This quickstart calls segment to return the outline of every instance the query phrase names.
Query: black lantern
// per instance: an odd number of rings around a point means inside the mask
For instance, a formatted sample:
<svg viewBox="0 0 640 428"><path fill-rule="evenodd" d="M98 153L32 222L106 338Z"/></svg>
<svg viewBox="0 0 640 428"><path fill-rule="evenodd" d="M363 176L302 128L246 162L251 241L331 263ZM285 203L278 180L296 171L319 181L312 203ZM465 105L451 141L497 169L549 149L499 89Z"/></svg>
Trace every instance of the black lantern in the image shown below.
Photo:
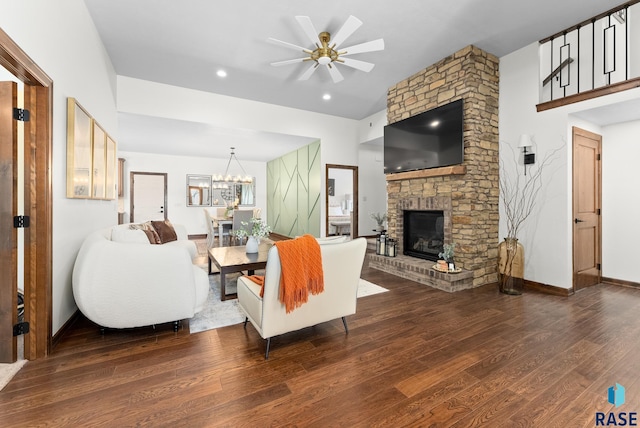
<svg viewBox="0 0 640 428"><path fill-rule="evenodd" d="M386 239L385 248L385 256L392 257L396 257L397 253L397 239L388 238Z"/></svg>
<svg viewBox="0 0 640 428"><path fill-rule="evenodd" d="M377 236L376 241L376 254L379 255L385 255L386 243L386 236L383 231Z"/></svg>

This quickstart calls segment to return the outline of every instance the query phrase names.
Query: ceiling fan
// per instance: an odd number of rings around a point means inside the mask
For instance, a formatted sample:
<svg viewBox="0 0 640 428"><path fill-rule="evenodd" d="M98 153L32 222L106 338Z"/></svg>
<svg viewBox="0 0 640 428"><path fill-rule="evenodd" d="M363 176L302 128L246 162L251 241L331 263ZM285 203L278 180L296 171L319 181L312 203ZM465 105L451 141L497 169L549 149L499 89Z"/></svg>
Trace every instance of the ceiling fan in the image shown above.
<svg viewBox="0 0 640 428"><path fill-rule="evenodd" d="M317 32L309 16L295 16L297 22L316 49L309 49L273 38L268 38L269 42L277 44L300 51L308 55L301 58L270 63L273 67L311 61L311 66L299 76L298 80L308 80L319 66L326 66L334 83L341 82L344 78L336 66L337 63L363 71L370 72L375 64L344 57L355 54L383 50L384 46L384 39L378 39L344 48L340 48L343 42L363 24L357 17L350 16L332 40L329 32Z"/></svg>

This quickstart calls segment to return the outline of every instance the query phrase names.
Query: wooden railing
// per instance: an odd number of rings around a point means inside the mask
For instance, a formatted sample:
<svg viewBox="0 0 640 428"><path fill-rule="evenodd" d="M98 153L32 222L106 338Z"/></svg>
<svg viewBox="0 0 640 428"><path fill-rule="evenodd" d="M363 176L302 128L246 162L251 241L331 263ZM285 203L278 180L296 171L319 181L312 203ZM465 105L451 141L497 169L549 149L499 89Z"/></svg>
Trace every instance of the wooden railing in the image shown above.
<svg viewBox="0 0 640 428"><path fill-rule="evenodd" d="M640 0L633 0L625 3L617 7L553 35L540 41L540 104L536 107L539 111L640 86L640 57L637 46L640 41L640 26L633 28L630 17L635 13L640 18Z"/></svg>

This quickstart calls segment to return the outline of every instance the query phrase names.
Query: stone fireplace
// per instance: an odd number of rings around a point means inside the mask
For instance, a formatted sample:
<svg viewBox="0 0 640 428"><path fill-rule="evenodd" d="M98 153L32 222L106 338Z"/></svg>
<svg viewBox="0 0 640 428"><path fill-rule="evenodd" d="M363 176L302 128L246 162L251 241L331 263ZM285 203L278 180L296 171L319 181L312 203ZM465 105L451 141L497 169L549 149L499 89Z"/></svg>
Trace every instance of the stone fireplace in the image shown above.
<svg viewBox="0 0 640 428"><path fill-rule="evenodd" d="M408 203L409 207L401 206L397 217L401 221L402 233L398 240L398 245L401 250L401 254L437 262L439 253L443 251L443 243L452 241L451 234L451 202L445 198L426 198L425 203L412 204ZM411 205L420 206L420 208L412 208Z"/></svg>
<svg viewBox="0 0 640 428"><path fill-rule="evenodd" d="M398 240L399 257L370 256L370 266L447 291L455 291L497 281L498 207L499 202L498 177L498 58L470 45L390 88L388 94L388 124L459 99L464 99L464 161L462 165L393 174L387 174L388 234ZM461 274L444 274L431 269L434 263L431 259L416 257L406 250L404 224L408 212L442 211L442 238L445 243L456 243L455 263L464 269ZM433 252L439 238L435 232L421 231L425 252Z"/></svg>
<svg viewBox="0 0 640 428"><path fill-rule="evenodd" d="M403 254L428 260L437 261L439 255L444 249L444 215L443 211L435 210L428 210L426 211L404 211L403 252Z"/></svg>

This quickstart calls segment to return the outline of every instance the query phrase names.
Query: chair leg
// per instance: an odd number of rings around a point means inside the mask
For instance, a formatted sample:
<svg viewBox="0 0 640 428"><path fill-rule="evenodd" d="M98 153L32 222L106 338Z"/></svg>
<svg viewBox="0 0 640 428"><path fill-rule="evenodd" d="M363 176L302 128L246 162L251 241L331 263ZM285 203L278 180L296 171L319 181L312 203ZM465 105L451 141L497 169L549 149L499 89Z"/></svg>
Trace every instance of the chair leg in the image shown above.
<svg viewBox="0 0 640 428"><path fill-rule="evenodd" d="M345 330L345 331L348 335L349 332L347 324L346 317L343 316L342 319Z"/></svg>
<svg viewBox="0 0 640 428"><path fill-rule="evenodd" d="M180 329L179 328L180 321L174 321L173 324L173 328L174 332L176 332Z"/></svg>
<svg viewBox="0 0 640 428"><path fill-rule="evenodd" d="M247 325L248 319L248 317L245 317L244 326L245 330Z"/></svg>
<svg viewBox="0 0 640 428"><path fill-rule="evenodd" d="M272 338L267 338L265 356L265 360L267 360L269 356L270 343L271 339Z"/></svg>

